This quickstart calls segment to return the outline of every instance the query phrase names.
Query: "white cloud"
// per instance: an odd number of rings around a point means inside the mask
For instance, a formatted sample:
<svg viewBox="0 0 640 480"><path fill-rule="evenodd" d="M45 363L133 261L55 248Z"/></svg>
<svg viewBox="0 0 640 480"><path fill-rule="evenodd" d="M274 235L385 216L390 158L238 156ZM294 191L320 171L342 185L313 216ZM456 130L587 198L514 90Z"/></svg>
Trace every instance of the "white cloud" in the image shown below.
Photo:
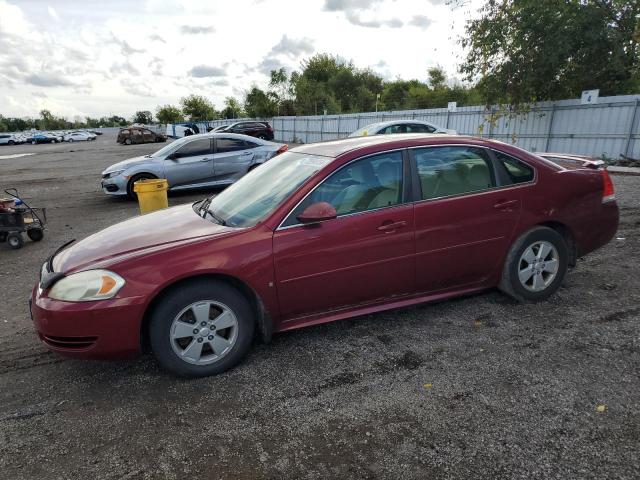
<svg viewBox="0 0 640 480"><path fill-rule="evenodd" d="M0 0L0 114L12 116L36 116L42 107L62 116L118 114L129 117L137 110L154 110L158 104L177 103L181 97L194 93L207 95L219 106L229 94L238 96L255 84L266 88L269 70L285 66L289 71L299 68L301 60L319 52L338 54L361 68L372 68L388 78L417 78L425 80L429 66L441 65L453 78L462 52L456 41L469 15L484 0L471 0L471 5L454 11L439 0L305 0L303 9L296 0L282 0L275 9L273 1L235 0L231 2L196 2L189 0L160 0L93 2L86 8L71 0L57 0L45 9L40 2Z"/></svg>

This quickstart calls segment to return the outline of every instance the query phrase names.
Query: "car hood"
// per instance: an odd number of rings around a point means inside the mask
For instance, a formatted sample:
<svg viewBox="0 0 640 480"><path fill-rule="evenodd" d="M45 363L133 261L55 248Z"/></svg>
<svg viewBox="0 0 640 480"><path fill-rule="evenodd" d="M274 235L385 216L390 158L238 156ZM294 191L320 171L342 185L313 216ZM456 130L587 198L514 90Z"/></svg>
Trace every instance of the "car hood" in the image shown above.
<svg viewBox="0 0 640 480"><path fill-rule="evenodd" d="M119 162L110 166L102 172L103 174L125 169L126 168L138 164L149 162L154 162L156 159L152 157L140 156Z"/></svg>
<svg viewBox="0 0 640 480"><path fill-rule="evenodd" d="M73 244L54 257L53 263L54 271L65 273L71 271L102 267L107 264L131 257L136 257L152 250L162 249L177 243L209 237L225 235L238 231L238 229L223 226L202 218L194 212L191 203L162 210L130 219L107 228Z"/></svg>

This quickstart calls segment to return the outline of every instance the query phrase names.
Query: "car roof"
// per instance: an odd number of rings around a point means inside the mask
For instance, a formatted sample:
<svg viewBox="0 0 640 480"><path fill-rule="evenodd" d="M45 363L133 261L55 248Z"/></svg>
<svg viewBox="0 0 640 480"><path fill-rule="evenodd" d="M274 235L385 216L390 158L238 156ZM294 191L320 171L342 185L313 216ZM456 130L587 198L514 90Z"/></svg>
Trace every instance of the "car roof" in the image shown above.
<svg viewBox="0 0 640 480"><path fill-rule="evenodd" d="M355 137L302 145L291 149L288 151L331 157L336 157L351 152L374 153L387 150L422 146L455 144L460 145L472 145L490 147L495 147L505 150L522 150L511 145L498 141L469 136L441 134L408 133L410 134L395 134Z"/></svg>
<svg viewBox="0 0 640 480"><path fill-rule="evenodd" d="M412 119L400 119L388 121L378 122L361 127L362 128L385 127L390 125L405 124L409 124L414 123L428 125L433 126L437 126L436 124L422 120Z"/></svg>

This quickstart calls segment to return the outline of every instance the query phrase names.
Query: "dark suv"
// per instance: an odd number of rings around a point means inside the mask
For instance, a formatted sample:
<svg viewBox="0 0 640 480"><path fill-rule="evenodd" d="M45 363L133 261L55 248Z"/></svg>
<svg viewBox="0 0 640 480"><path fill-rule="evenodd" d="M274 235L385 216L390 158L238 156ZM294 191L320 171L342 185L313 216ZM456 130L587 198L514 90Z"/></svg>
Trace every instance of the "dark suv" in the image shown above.
<svg viewBox="0 0 640 480"><path fill-rule="evenodd" d="M127 127L125 128L121 128L117 137L117 143L129 145L133 144L150 143L164 142L168 139L166 135L154 132L146 128L138 127Z"/></svg>
<svg viewBox="0 0 640 480"><path fill-rule="evenodd" d="M268 122L246 121L241 122L237 122L216 130L218 132L234 133L247 135L266 140L274 140L274 134L273 129Z"/></svg>

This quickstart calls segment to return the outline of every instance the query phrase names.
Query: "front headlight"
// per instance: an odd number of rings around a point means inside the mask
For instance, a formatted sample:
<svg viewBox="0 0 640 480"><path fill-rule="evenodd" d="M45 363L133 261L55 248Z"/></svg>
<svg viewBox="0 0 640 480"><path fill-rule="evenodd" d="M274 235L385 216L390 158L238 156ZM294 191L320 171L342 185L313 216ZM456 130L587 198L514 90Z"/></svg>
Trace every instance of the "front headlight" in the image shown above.
<svg viewBox="0 0 640 480"><path fill-rule="evenodd" d="M117 176L123 173L125 171L123 170L120 170L116 171L110 172L103 174L103 178L106 179L112 178Z"/></svg>
<svg viewBox="0 0 640 480"><path fill-rule="evenodd" d="M55 283L49 292L48 296L53 299L74 302L94 301L99 300L109 299L115 296L125 283L124 279L115 273L105 270L90 270L69 275Z"/></svg>

